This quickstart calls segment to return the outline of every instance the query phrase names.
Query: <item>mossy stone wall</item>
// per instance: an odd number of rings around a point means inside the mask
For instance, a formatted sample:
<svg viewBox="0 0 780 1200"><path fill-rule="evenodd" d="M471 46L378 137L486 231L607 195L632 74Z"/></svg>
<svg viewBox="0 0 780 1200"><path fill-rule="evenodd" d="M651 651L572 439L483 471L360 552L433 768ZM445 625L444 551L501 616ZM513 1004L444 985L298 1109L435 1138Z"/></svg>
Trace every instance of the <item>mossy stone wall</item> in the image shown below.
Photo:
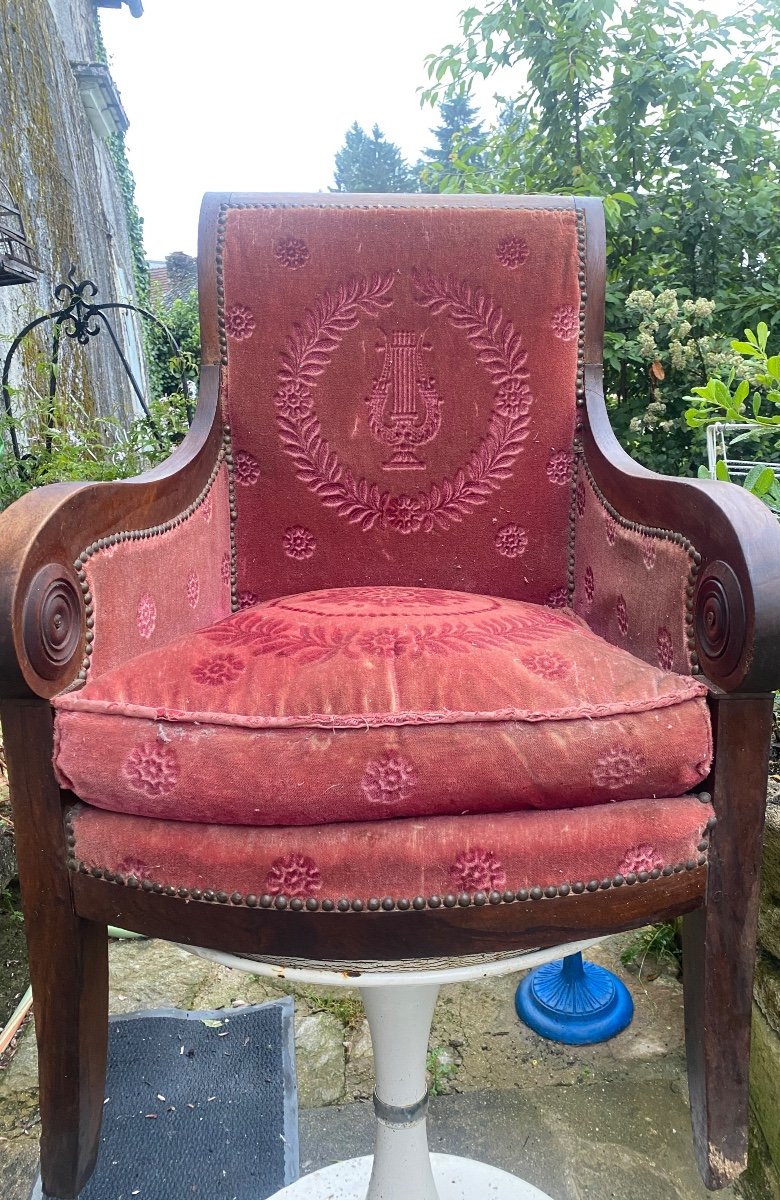
<svg viewBox="0 0 780 1200"><path fill-rule="evenodd" d="M11 339L29 320L54 306L52 292L74 263L79 278L89 277L98 285L101 300L135 301L132 259L123 200L110 147L92 132L71 67L71 61L98 61L97 17L93 0L2 0L0 26L0 176L8 185L18 205L42 273L38 283L0 288L0 361L4 358ZM95 338L86 352L63 354L59 389L88 411L127 422L138 412L126 376L105 334ZM48 334L41 333L23 349L12 383L39 391L47 385L39 363L48 353ZM141 344L134 318L128 329L118 331L132 360Z"/></svg>
<svg viewBox="0 0 780 1200"><path fill-rule="evenodd" d="M771 786L765 831L759 924L759 947L754 990L755 997L751 1056L751 1099L754 1122L750 1171L740 1185L744 1195L751 1200L780 1200L780 797Z"/></svg>

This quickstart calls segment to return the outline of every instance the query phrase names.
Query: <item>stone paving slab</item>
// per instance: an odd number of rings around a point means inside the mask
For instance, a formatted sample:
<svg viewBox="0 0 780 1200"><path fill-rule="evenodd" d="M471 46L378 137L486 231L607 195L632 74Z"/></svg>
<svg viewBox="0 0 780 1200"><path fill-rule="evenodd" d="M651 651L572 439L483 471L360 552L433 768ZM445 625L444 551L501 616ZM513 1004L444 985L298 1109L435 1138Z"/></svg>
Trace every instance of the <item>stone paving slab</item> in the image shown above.
<svg viewBox="0 0 780 1200"><path fill-rule="evenodd" d="M709 1195L698 1177L691 1146L688 1109L679 1088L673 1088L668 1080L618 1080L571 1086L544 1085L536 1089L476 1091L432 1099L429 1125L431 1150L473 1157L514 1173L559 1200L702 1200ZM373 1136L373 1109L370 1102L303 1111L300 1122L301 1167L305 1173L347 1157L371 1153ZM736 1197L732 1187L719 1193L723 1198Z"/></svg>
<svg viewBox="0 0 780 1200"><path fill-rule="evenodd" d="M622 967L619 955L627 934L595 946L587 956L618 972L632 991L637 1012L630 1028L608 1043L590 1047L565 1047L541 1040L515 1018L513 999L519 976L443 988L434 1019L429 1056L432 1089L448 1101L441 1113L462 1114L469 1153L503 1166L505 1161L491 1151L514 1153L523 1120L529 1121L529 1145L538 1144L539 1162L555 1181L561 1178L562 1198L588 1197L583 1166L575 1192L564 1167L572 1149L582 1150L583 1162L604 1162L617 1178L635 1169L645 1173L656 1155L664 1190L645 1189L642 1200L686 1200L706 1193L688 1189L684 1165L669 1138L678 1139L691 1159L684 1057L681 984L675 977L645 969L641 976ZM368 1100L372 1091L371 1046L359 996L350 990L298 987L228 970L160 941L113 942L110 954L110 1005L112 1013L163 1007L209 1009L253 1004L286 993L295 996L297 1066L301 1107L305 1110ZM0 1072L0 1195L3 1200L26 1200L35 1165L37 1136L36 1055L33 1030L28 1027L8 1068ZM620 1112L620 1093L658 1098L659 1110L635 1118L636 1129L658 1128L635 1161L633 1138L612 1142L590 1119L602 1087L608 1111L627 1122L628 1110ZM504 1128L508 1145L487 1144L483 1155L474 1139L482 1126ZM495 1095L495 1113L477 1117ZM675 1114L673 1136L664 1122L667 1112ZM521 1105L511 1121L512 1103ZM622 1200L634 1195L622 1188ZM335 1120L328 1111L321 1119Z"/></svg>

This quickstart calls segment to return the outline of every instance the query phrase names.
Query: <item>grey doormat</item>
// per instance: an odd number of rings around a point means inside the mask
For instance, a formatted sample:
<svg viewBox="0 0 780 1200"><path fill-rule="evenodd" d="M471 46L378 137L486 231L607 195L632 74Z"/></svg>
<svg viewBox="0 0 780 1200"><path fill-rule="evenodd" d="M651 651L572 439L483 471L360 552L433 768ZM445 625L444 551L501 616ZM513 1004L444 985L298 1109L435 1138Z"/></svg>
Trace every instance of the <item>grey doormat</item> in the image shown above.
<svg viewBox="0 0 780 1200"><path fill-rule="evenodd" d="M117 1017L110 1020L106 1099L99 1157L95 1171L78 1200L264 1200L298 1177L297 1099L294 1061L292 998L287 997L266 1004L239 1009L196 1013L168 1010ZM38 1180L30 1200L45 1200Z"/></svg>

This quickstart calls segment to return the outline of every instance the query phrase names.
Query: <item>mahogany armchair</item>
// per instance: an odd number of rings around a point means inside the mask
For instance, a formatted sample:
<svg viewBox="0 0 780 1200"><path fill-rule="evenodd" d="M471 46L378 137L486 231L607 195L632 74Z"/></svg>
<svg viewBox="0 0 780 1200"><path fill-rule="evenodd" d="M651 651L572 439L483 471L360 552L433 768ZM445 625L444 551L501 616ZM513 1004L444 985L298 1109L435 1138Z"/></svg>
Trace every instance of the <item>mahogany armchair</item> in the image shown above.
<svg viewBox="0 0 780 1200"><path fill-rule="evenodd" d="M684 977L687 1044L695 1151L706 1187L721 1188L745 1167L751 987L772 690L780 684L780 529L759 502L731 485L659 477L629 460L612 435L601 389L605 245L600 201L536 196L209 195L202 210L199 263L203 363L199 405L190 435L164 465L128 482L51 486L25 496L0 518L0 688L40 1052L43 1187L53 1197L74 1198L94 1166L102 1111L107 1019L106 926L220 950L322 961L481 954L545 947L684 914Z"/></svg>

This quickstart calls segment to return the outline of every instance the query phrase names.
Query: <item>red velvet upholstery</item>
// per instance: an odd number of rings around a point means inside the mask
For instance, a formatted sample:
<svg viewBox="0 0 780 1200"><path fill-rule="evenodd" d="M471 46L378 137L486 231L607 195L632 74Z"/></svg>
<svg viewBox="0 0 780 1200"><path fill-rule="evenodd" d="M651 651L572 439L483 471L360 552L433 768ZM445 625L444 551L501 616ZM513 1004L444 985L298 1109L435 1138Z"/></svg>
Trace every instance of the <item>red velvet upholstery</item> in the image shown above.
<svg viewBox="0 0 780 1200"><path fill-rule="evenodd" d="M585 459L579 459L576 487L576 534L573 608L591 627L610 642L663 669L688 674L695 663L688 645L693 633L691 625L691 599L700 558L693 546L682 536L671 531L640 526L626 520L604 500L590 474Z"/></svg>
<svg viewBox="0 0 780 1200"><path fill-rule="evenodd" d="M366 903L372 898L414 899L465 893L473 901L475 893L497 891L510 900L519 889L571 888L577 891L593 881L621 886L625 877L629 886L677 869L691 869L703 860L708 825L713 809L694 796L655 800L639 799L595 808L529 813L392 820L330 826L325 837L321 827L254 829L145 819L79 806L72 815L73 853L81 868L108 872L133 885L194 889L237 904L266 896L338 901L341 897Z"/></svg>
<svg viewBox="0 0 780 1200"><path fill-rule="evenodd" d="M296 897L398 895L556 886L625 874L644 877L697 861L709 809L686 795L708 772L712 742L703 686L690 677L685 605L699 556L684 540L631 526L600 499L578 449L577 400L583 397L585 224L573 208L445 206L435 200L413 209L382 199L324 205L271 200L229 204L221 212L216 248L222 364L221 399L231 452L219 457L208 491L165 528L123 534L87 549L78 567L96 616L86 686L56 698L56 768L61 783L89 805L75 815L76 856L83 864L148 884Z"/></svg>
<svg viewBox="0 0 780 1200"><path fill-rule="evenodd" d="M308 593L268 601L137 658L57 699L57 768L61 783L91 804L116 811L176 820L251 825L311 825L329 822L583 806L650 796L673 796L693 788L707 773L712 752L704 686L691 678L660 671L605 643L571 613L515 601L430 589L361 588Z"/></svg>
<svg viewBox="0 0 780 1200"><path fill-rule="evenodd" d="M99 675L136 656L217 621L231 612L231 573L228 469L221 454L210 482L188 511L161 528L130 530L95 545L82 555L79 574L89 590L86 599L95 609L93 640L88 647L86 663L90 676Z"/></svg>
<svg viewBox="0 0 780 1200"><path fill-rule="evenodd" d="M566 603L567 530L571 507L582 261L574 209L483 209L435 205L411 209L369 198L362 205L271 204L229 207L222 223L218 254L224 291L220 303L225 365L224 414L232 429L236 481L238 589L244 603L326 587L395 584L451 588L534 601Z"/></svg>

